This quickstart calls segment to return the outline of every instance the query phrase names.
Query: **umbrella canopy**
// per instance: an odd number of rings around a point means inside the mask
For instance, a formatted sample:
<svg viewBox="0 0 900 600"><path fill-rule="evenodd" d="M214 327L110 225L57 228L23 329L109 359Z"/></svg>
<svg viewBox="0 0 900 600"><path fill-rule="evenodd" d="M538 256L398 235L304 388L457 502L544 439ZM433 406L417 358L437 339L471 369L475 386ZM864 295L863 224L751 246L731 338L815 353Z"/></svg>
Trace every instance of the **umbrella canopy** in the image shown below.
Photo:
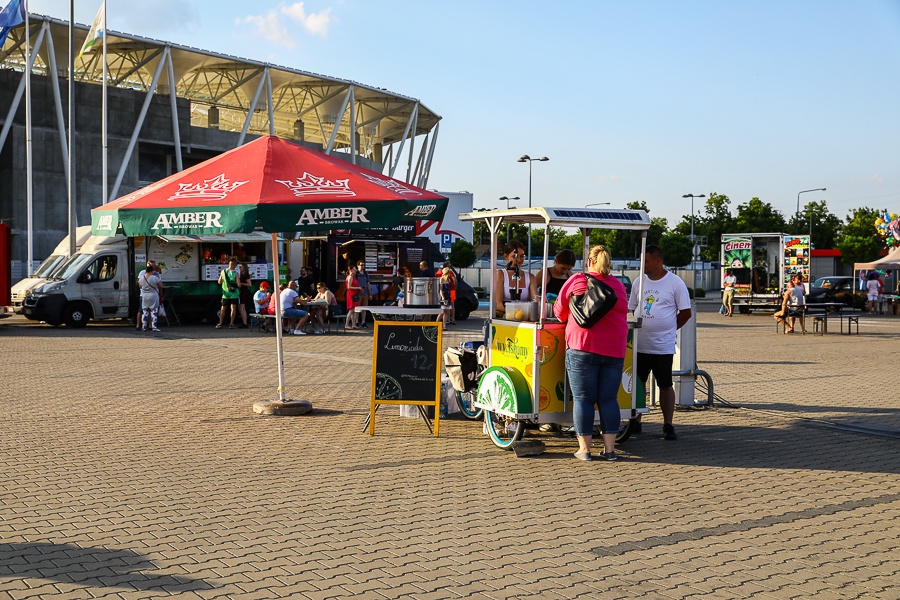
<svg viewBox="0 0 900 600"><path fill-rule="evenodd" d="M92 210L92 234L99 235L122 233L127 236L160 235L189 235L250 232L259 227L268 232L395 227L404 221L442 219L448 203L447 198L277 137L264 136Z"/></svg>

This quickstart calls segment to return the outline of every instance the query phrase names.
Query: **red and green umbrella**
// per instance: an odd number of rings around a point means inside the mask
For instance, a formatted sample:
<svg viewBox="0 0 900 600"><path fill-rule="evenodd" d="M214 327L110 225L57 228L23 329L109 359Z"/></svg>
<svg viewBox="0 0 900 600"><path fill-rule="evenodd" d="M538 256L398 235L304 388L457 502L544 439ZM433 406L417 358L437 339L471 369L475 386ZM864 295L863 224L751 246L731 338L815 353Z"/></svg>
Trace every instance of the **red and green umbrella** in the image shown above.
<svg viewBox="0 0 900 600"><path fill-rule="evenodd" d="M251 232L259 228L272 234L273 264L278 264L276 232L311 231L338 229L393 228L406 221L442 219L448 204L447 198L277 137L264 136L92 210L92 234L97 235L123 234L127 236L192 235ZM276 302L278 383L279 402L286 402L285 394L280 302ZM273 289L279 289L277 278Z"/></svg>
<svg viewBox="0 0 900 600"><path fill-rule="evenodd" d="M271 232L372 228L392 228L405 221L442 219L448 203L447 198L278 137L264 136L92 210L92 234L99 235L122 233L127 236L162 235L189 235L250 232L258 228Z"/></svg>

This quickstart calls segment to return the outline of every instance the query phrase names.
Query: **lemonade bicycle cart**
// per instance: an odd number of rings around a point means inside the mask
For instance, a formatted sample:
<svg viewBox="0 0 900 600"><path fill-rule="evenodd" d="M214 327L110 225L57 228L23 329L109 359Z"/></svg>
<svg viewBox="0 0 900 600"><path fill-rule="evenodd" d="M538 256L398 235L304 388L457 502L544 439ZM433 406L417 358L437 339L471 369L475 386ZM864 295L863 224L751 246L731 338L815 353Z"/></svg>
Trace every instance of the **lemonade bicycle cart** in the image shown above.
<svg viewBox="0 0 900 600"><path fill-rule="evenodd" d="M572 424L572 401L565 374L565 325L554 317L551 304L542 301L518 305L501 317L496 317L501 290L496 290L491 276L489 318L486 323L484 345L480 352L480 361L485 368L480 374L476 390L468 393L475 396L469 400L473 410L483 410L485 430L494 444L503 449L511 449L513 443L522 438L527 423L567 425ZM645 211L625 209L554 208L530 208L491 210L459 215L462 221L483 220L491 234L491 256L498 257L498 233L504 224L521 224L543 227L545 231L541 272L547 272L549 254L549 228L578 228L583 238L582 256L588 256L591 230L598 229L632 230L641 232L641 256L643 260L650 219ZM622 420L616 441L623 441L629 436L633 418L648 410L643 386L636 376L636 355L633 351L641 322L629 323L628 345L618 397Z"/></svg>

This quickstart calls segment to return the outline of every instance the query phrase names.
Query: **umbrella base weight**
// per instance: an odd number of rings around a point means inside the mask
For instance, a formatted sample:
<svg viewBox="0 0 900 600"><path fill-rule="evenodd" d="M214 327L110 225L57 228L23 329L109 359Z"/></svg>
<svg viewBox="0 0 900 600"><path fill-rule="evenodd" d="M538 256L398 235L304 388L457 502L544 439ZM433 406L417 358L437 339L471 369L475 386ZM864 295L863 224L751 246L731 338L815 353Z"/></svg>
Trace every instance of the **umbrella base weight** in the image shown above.
<svg viewBox="0 0 900 600"><path fill-rule="evenodd" d="M309 401L301 400L287 400L284 402L277 400L265 400L253 403L253 411L258 414L266 415L285 416L294 416L306 414L312 411L312 405Z"/></svg>

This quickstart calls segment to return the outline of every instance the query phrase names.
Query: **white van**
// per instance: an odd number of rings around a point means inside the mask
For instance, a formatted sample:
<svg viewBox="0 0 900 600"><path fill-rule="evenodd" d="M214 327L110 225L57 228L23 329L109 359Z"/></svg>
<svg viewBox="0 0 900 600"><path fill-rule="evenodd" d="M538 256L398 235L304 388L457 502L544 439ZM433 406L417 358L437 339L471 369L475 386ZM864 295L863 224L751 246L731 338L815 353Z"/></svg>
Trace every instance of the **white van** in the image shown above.
<svg viewBox="0 0 900 600"><path fill-rule="evenodd" d="M35 287L23 301L22 314L30 319L44 321L52 325L65 324L72 327L84 327L90 319L127 318L129 314L129 302L130 284L127 240L124 236L108 237L92 236L77 253L58 266L47 281Z"/></svg>
<svg viewBox="0 0 900 600"><path fill-rule="evenodd" d="M45 259L32 274L13 285L11 289L10 302L11 312L18 314L22 312L22 304L25 298L38 286L46 282L56 269L68 259L70 247L68 234L63 239L54 250L52 254ZM91 226L76 227L76 252L80 250L83 245L90 237Z"/></svg>
<svg viewBox="0 0 900 600"><path fill-rule="evenodd" d="M217 282L220 270L226 268L229 256L238 256L248 268L252 281L272 280L272 266L265 257L271 255L271 236L261 231L244 234L145 237L135 239L135 248L129 248L128 237L91 236L79 251L56 269L47 281L35 287L22 303L22 313L27 319L42 321L54 326L84 327L90 320L131 319L139 309L136 282L137 273L149 259L156 261L163 273L163 289L166 304L178 315L207 320L214 319L221 302L221 287Z"/></svg>

